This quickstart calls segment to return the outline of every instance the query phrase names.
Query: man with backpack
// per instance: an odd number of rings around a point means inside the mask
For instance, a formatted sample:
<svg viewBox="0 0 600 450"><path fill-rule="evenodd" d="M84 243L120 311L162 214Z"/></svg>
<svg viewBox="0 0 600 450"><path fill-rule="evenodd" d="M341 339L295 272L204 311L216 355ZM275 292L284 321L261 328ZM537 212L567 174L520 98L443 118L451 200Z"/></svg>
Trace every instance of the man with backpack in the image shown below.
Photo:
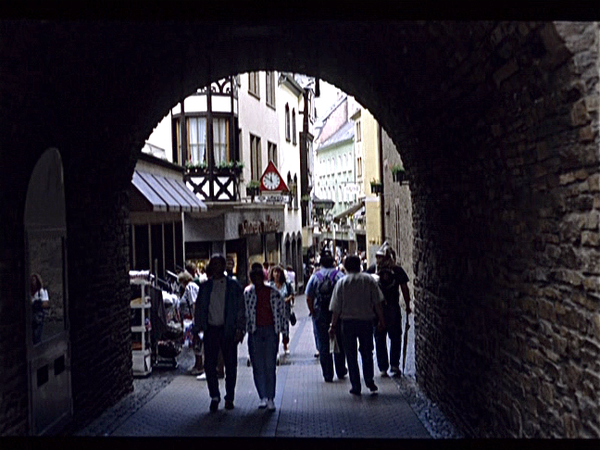
<svg viewBox="0 0 600 450"><path fill-rule="evenodd" d="M320 260L321 268L310 277L306 289L307 304L313 321L317 340L320 362L325 382L333 382L334 368L338 379L344 379L347 373L341 328L339 324L336 330L337 346L339 351L331 354L329 335L329 325L331 321L332 314L329 308L333 290L337 281L344 277L344 273L335 268L335 261L330 250L325 249L321 251Z"/></svg>

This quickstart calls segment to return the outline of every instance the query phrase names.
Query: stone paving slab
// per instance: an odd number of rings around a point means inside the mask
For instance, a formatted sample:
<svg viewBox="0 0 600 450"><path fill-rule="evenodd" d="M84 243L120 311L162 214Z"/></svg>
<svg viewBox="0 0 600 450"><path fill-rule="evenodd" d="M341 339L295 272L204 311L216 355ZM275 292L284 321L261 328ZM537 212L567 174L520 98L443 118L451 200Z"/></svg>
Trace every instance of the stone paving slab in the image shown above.
<svg viewBox="0 0 600 450"><path fill-rule="evenodd" d="M258 399L254 385L251 368L244 364L247 358L243 351L244 343L240 348L235 409L230 411L223 410L223 400L217 413L208 412L210 401L205 381L189 376L178 376L112 433L111 436L204 437L276 437L295 438L299 437L356 438L427 438L431 437L416 415L399 393L396 383L391 379L378 379L379 394L374 396L365 393L358 398L349 394L350 384L348 379L325 383L322 377L320 365L314 355L314 341L310 319L306 316L294 329L291 338L291 352L277 368L276 412L257 409ZM224 380L220 380L220 388L224 396Z"/></svg>
<svg viewBox="0 0 600 450"><path fill-rule="evenodd" d="M282 357L277 370L276 413L257 410L258 400L248 362L247 339L238 348L238 380L236 388L236 408L232 411L221 409L212 415L208 410L209 403L207 383L185 373L193 364L193 352L186 347L178 358L178 369L156 369L148 378L135 378L133 392L73 436L86 438L97 436L124 437L129 444L133 438L141 438L144 443L150 436L154 444L163 437L171 448L175 436L184 444L201 435L207 443L213 438L220 443L225 436L230 441L246 443L253 439L265 439L269 442L285 442L286 449L301 443L302 447L327 444L334 438L362 443L367 438L379 448L396 442L396 438L415 438L409 442L428 442L430 438L462 438L460 434L438 409L419 389L414 379L414 328L411 321L406 376L399 378L380 378L376 370L375 382L379 387L379 395L371 397L365 387L361 398L349 395L350 384L348 380L324 383L318 361L314 356L315 348L312 326L304 295L297 297L295 311L298 318L297 326L291 327L291 355ZM220 389L224 395L224 381L220 380Z"/></svg>

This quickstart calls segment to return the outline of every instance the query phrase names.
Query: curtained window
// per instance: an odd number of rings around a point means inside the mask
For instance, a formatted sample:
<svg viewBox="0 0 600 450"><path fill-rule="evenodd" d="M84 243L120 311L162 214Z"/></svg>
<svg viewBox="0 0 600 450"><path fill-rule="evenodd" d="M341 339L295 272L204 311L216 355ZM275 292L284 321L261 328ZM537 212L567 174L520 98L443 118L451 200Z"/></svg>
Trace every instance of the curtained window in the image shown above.
<svg viewBox="0 0 600 450"><path fill-rule="evenodd" d="M214 159L214 164L217 165L223 162L227 162L229 159L229 120L226 118L217 118L213 117L213 137Z"/></svg>
<svg viewBox="0 0 600 450"><path fill-rule="evenodd" d="M204 117L191 117L187 119L188 131L188 136L189 142L188 146L190 154L189 153L188 161L194 164L206 163L206 118Z"/></svg>

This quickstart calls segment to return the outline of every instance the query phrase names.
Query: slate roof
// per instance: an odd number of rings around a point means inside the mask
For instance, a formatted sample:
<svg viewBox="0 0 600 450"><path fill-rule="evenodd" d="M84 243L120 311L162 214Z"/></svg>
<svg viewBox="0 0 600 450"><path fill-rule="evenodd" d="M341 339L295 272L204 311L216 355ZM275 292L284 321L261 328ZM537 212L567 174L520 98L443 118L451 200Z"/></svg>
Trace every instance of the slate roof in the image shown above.
<svg viewBox="0 0 600 450"><path fill-rule="evenodd" d="M353 121L347 121L344 125L337 130L333 135L319 146L317 150L320 151L324 149L345 141L352 140L354 137L354 129L355 129Z"/></svg>

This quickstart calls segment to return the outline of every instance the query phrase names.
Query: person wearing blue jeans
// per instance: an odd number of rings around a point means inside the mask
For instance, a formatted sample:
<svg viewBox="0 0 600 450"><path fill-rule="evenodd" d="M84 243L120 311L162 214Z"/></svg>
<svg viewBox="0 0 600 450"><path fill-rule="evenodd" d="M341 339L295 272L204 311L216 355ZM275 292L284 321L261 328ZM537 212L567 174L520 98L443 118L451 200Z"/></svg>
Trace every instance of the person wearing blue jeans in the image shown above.
<svg viewBox="0 0 600 450"><path fill-rule="evenodd" d="M259 408L274 411L275 407L274 401L276 389L276 365L280 334L289 335L289 322L285 307L285 301L278 290L264 283L264 272L261 263L254 263L251 268L250 275L251 285L244 290L244 298L246 314L246 329L248 333L248 347L250 359L252 363L253 376L259 399Z"/></svg>
<svg viewBox="0 0 600 450"><path fill-rule="evenodd" d="M378 326L382 331L385 327L385 321L381 305L384 297L374 278L366 273L361 273L360 257L350 254L343 262L348 274L336 283L330 305L332 316L328 334L331 339L338 335L339 323L341 321L342 334L350 381L352 386L350 393L354 395L361 395L361 386L357 352L360 351L365 384L374 395L378 389L374 382L373 341L373 321L376 316L379 320ZM357 349L357 340L359 345Z"/></svg>
<svg viewBox="0 0 600 450"><path fill-rule="evenodd" d="M338 379L344 379L347 373L344 349L341 329L337 330L339 352L334 352L332 357L330 346L328 331L331 320L331 313L329 309L329 299L324 299L324 295L322 287L326 279L330 279L335 284L345 276L343 272L336 269L334 263L334 258L329 250L325 249L321 252L320 259L322 267L310 277L306 289L306 295L307 303L313 322L316 331L315 335L318 347L320 364L325 382L333 382L334 368L337 375Z"/></svg>

